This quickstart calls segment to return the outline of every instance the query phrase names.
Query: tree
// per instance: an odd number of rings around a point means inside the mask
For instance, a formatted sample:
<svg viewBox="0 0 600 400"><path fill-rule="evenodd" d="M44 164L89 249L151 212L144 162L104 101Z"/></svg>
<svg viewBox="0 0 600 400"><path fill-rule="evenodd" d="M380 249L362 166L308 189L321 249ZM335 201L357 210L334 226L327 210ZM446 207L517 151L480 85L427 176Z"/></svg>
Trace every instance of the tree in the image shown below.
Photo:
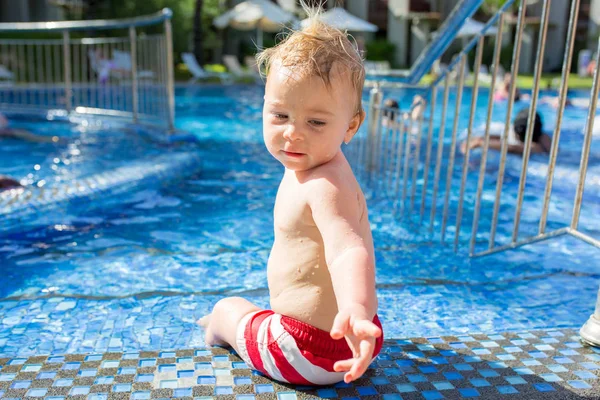
<svg viewBox="0 0 600 400"><path fill-rule="evenodd" d="M193 52L197 61L200 65L204 64L203 38L202 35L202 18L203 0L196 0L195 4L193 28Z"/></svg>

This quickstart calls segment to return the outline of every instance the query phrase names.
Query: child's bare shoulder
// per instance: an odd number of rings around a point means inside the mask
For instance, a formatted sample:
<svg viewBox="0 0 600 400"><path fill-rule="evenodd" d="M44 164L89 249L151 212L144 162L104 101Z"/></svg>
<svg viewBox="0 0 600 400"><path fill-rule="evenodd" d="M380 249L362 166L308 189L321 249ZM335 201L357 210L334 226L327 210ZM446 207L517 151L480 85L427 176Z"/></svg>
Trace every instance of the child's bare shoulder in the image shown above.
<svg viewBox="0 0 600 400"><path fill-rule="evenodd" d="M314 169L306 176L305 188L308 199L320 201L327 199L334 199L340 197L344 197L356 194L358 187L356 179L347 164L337 162L325 164Z"/></svg>

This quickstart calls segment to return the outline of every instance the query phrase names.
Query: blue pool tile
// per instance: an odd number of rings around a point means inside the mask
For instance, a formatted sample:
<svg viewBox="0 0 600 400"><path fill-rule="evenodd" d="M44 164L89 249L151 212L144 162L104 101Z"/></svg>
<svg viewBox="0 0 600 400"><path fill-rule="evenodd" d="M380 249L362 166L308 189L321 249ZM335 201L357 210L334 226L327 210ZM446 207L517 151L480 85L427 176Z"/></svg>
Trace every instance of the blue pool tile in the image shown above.
<svg viewBox="0 0 600 400"><path fill-rule="evenodd" d="M82 369L84 370L80 370L77 375L83 377L89 377L96 376L97 372L97 370L95 369Z"/></svg>
<svg viewBox="0 0 600 400"><path fill-rule="evenodd" d="M172 351L164 351L159 353L159 358L172 358L176 357L176 353ZM208 355L212 354L208 350L207 354L201 354L204 355ZM201 351L196 351L196 353L200 352ZM198 355L200 354L195 354Z"/></svg>
<svg viewBox="0 0 600 400"><path fill-rule="evenodd" d="M65 378L64 378L54 381L53 387L69 387L73 385L73 379Z"/></svg>
<svg viewBox="0 0 600 400"><path fill-rule="evenodd" d="M214 390L214 394L217 395L228 395L233 394L233 388L228 386L216 386Z"/></svg>
<svg viewBox="0 0 600 400"><path fill-rule="evenodd" d="M148 359L141 359L138 364L140 368L141 367L151 367L156 365L156 359L152 358Z"/></svg>
<svg viewBox="0 0 600 400"><path fill-rule="evenodd" d="M385 377L374 377L370 379L373 384L376 385L383 385L388 384L390 383L388 379Z"/></svg>
<svg viewBox="0 0 600 400"><path fill-rule="evenodd" d="M46 397L45 400L65 400L65 397L63 396L48 396L50 397ZM88 400L105 400L107 399L107 395L105 398L100 399L96 399L89 396L88 395Z"/></svg>
<svg viewBox="0 0 600 400"><path fill-rule="evenodd" d="M491 368L496 369L501 369L508 368L508 366L503 362L488 362L488 366Z"/></svg>
<svg viewBox="0 0 600 400"><path fill-rule="evenodd" d="M397 384L396 386L397 390L401 393L408 393L417 391L417 389L411 384Z"/></svg>
<svg viewBox="0 0 600 400"><path fill-rule="evenodd" d="M594 374L588 371L584 370L579 370L581 371L573 371L573 373L579 377L579 378L588 380L589 379L597 379L598 377Z"/></svg>
<svg viewBox="0 0 600 400"><path fill-rule="evenodd" d="M191 357L179 357L181 358L177 358L176 361L178 364L187 363L191 363L193 362L193 358Z"/></svg>
<svg viewBox="0 0 600 400"><path fill-rule="evenodd" d="M517 394L519 393L517 389L512 386L508 385L503 385L505 386L496 386L496 388L500 394Z"/></svg>
<svg viewBox="0 0 600 400"><path fill-rule="evenodd" d="M232 368L235 369L249 369L248 365L244 362L232 362ZM201 363L197 363L196 365L200 364ZM197 367L196 369L198 369Z"/></svg>
<svg viewBox="0 0 600 400"><path fill-rule="evenodd" d="M21 372L37 372L41 369L42 365L43 364L27 364L22 367Z"/></svg>
<svg viewBox="0 0 600 400"><path fill-rule="evenodd" d="M540 374L539 376L548 382L558 382L564 380L557 375L553 373L546 373L544 374Z"/></svg>
<svg viewBox="0 0 600 400"><path fill-rule="evenodd" d="M65 370L77 370L80 368L81 364L80 362L68 362L64 364L63 363L62 369Z"/></svg>
<svg viewBox="0 0 600 400"><path fill-rule="evenodd" d="M36 379L54 379L57 373L54 371L42 371L37 375Z"/></svg>
<svg viewBox="0 0 600 400"><path fill-rule="evenodd" d="M211 351L207 350L196 350L194 354L196 356L210 356L212 355ZM173 357L175 356L173 352L173 356L170 357Z"/></svg>
<svg viewBox="0 0 600 400"><path fill-rule="evenodd" d="M177 378L184 378L193 377L194 375L194 370L180 370L178 371L177 372Z"/></svg>
<svg viewBox="0 0 600 400"><path fill-rule="evenodd" d="M151 397L151 391L138 391L132 393L131 398L133 400L149 400Z"/></svg>
<svg viewBox="0 0 600 400"><path fill-rule="evenodd" d="M395 368L385 368L384 370L384 374L388 376L396 376L403 375L403 371L399 369Z"/></svg>
<svg viewBox="0 0 600 400"><path fill-rule="evenodd" d="M87 362L92 361L98 361L102 360L102 355L98 354L94 354L86 356L84 360Z"/></svg>
<svg viewBox="0 0 600 400"><path fill-rule="evenodd" d="M118 375L135 375L137 371L138 370L134 367L121 367L123 368L119 368L117 372Z"/></svg>
<svg viewBox="0 0 600 400"><path fill-rule="evenodd" d="M137 352L128 352L130 353L125 353L122 358L126 360L137 359L139 358L139 353Z"/></svg>
<svg viewBox="0 0 600 400"><path fill-rule="evenodd" d="M557 363L562 364L571 364L575 362L571 359L567 357L554 357L554 359Z"/></svg>
<svg viewBox="0 0 600 400"><path fill-rule="evenodd" d="M113 387L112 391L115 392L131 392L132 389L132 385L128 383L122 383L120 384L115 384Z"/></svg>
<svg viewBox="0 0 600 400"><path fill-rule="evenodd" d="M35 389L30 389L26 394L26 396L31 397L44 397L47 393L48 390L45 388L33 388Z"/></svg>
<svg viewBox="0 0 600 400"><path fill-rule="evenodd" d="M600 368L598 365L592 362L583 362L578 364L580 365L588 370L596 370Z"/></svg>
<svg viewBox="0 0 600 400"><path fill-rule="evenodd" d="M474 379L470 379L471 384L476 387L485 387L490 386L490 384L486 379L480 378L472 378Z"/></svg>
<svg viewBox="0 0 600 400"><path fill-rule="evenodd" d="M31 381L29 380L20 380L18 381L13 381L11 385L10 384L10 388L15 389L26 389L30 387L31 383Z"/></svg>
<svg viewBox="0 0 600 400"><path fill-rule="evenodd" d="M378 393L376 389L374 387L370 386L364 386L362 387L357 387L355 388L358 392L360 396L375 395L379 394Z"/></svg>
<svg viewBox="0 0 600 400"><path fill-rule="evenodd" d="M551 371L557 373L566 372L570 371L568 369L561 365L557 364L552 364L554 365L546 365L546 369L547 368Z"/></svg>
<svg viewBox="0 0 600 400"><path fill-rule="evenodd" d="M399 359L401 360L396 360L396 364L401 367L410 367L414 365L414 361L406 359Z"/></svg>
<svg viewBox="0 0 600 400"><path fill-rule="evenodd" d="M176 371L176 364L163 364L158 366L158 371L162 373L163 372L171 372Z"/></svg>
<svg viewBox="0 0 600 400"><path fill-rule="evenodd" d="M504 379L512 385L526 384L528 382L519 376L505 376Z"/></svg>
<svg viewBox="0 0 600 400"><path fill-rule="evenodd" d="M596 354L588 354L584 356L592 361L600 362L600 355Z"/></svg>
<svg viewBox="0 0 600 400"><path fill-rule="evenodd" d="M207 362L197 362L199 363L195 363L195 370L207 370L212 369L212 364Z"/></svg>
<svg viewBox="0 0 600 400"><path fill-rule="evenodd" d="M270 384L257 384L256 386L255 384L255 389L256 393L270 393L274 392L274 389L272 385Z"/></svg>
<svg viewBox="0 0 600 400"><path fill-rule="evenodd" d="M216 378L213 376L198 376L197 381L198 384L203 385L214 385L216 382Z"/></svg>
<svg viewBox="0 0 600 400"><path fill-rule="evenodd" d="M470 350L477 355L487 355L491 354L490 350L483 348L475 348Z"/></svg>
<svg viewBox="0 0 600 400"><path fill-rule="evenodd" d="M227 355L217 355L212 357L212 360L216 362L228 362L229 360L229 356Z"/></svg>
<svg viewBox="0 0 600 400"><path fill-rule="evenodd" d="M516 360L516 357L510 354L496 354L496 357L501 360L506 361L512 360Z"/></svg>
<svg viewBox="0 0 600 400"><path fill-rule="evenodd" d="M106 369L111 368L115 368L119 367L119 363L121 363L117 360L106 360L101 363L101 367L99 368Z"/></svg>
<svg viewBox="0 0 600 400"><path fill-rule="evenodd" d="M578 389L590 389L593 387L584 381L578 380L569 380L568 382L573 388Z"/></svg>
<svg viewBox="0 0 600 400"><path fill-rule="evenodd" d="M112 376L99 376L101 377L97 377L94 383L95 385L108 384L112 384L114 381L114 377Z"/></svg>
<svg viewBox="0 0 600 400"><path fill-rule="evenodd" d="M474 363L481 362L482 360L480 357L476 356L466 356L465 358L464 356L464 361L468 363Z"/></svg>
<svg viewBox="0 0 600 400"><path fill-rule="evenodd" d="M108 400L108 393L92 393L87 396L87 400Z"/></svg>
<svg viewBox="0 0 600 400"><path fill-rule="evenodd" d="M432 385L438 390L450 390L456 388L450 382L444 381L440 381L442 382L432 382Z"/></svg>
<svg viewBox="0 0 600 400"><path fill-rule="evenodd" d="M242 376L238 377L234 377L234 385L248 385L252 384L252 382L251 378L245 376Z"/></svg>
<svg viewBox="0 0 600 400"><path fill-rule="evenodd" d="M63 363L65 359L65 357L63 356L52 356L54 357L49 357L46 362L49 363ZM87 359L86 361L88 361Z"/></svg>
<svg viewBox="0 0 600 400"><path fill-rule="evenodd" d="M383 394L382 397L383 400L402 400L402 397L398 394ZM358 400L360 400L359 398Z"/></svg>
<svg viewBox="0 0 600 400"><path fill-rule="evenodd" d="M90 388L89 386L76 386L71 389L69 393L72 396L81 395L85 395L89 394Z"/></svg>
<svg viewBox="0 0 600 400"><path fill-rule="evenodd" d="M444 397L439 391L435 390L428 390L430 391L425 391L421 392L421 395L427 400L434 400L443 399Z"/></svg>
<svg viewBox="0 0 600 400"><path fill-rule="evenodd" d="M136 376L135 381L138 382L152 382L154 379L154 375L152 374L140 374Z"/></svg>
<svg viewBox="0 0 600 400"><path fill-rule="evenodd" d="M320 398L336 398L338 395L335 389L320 389L316 391L318 392L317 393Z"/></svg>
<svg viewBox="0 0 600 400"><path fill-rule="evenodd" d="M342 381L337 383L333 386L336 388L347 388L352 387L352 385L344 382L345 381Z"/></svg>
<svg viewBox="0 0 600 400"><path fill-rule="evenodd" d="M476 389L472 388L458 388L459 392L463 398L467 398L478 397L480 396L479 392Z"/></svg>
<svg viewBox="0 0 600 400"><path fill-rule="evenodd" d="M438 370L433 366L427 365L423 365L425 366L419 366L418 368L422 373L427 374L433 373L437 373Z"/></svg>
<svg viewBox="0 0 600 400"><path fill-rule="evenodd" d="M547 358L548 356L547 354L541 351L534 351L527 353L533 358Z"/></svg>
<svg viewBox="0 0 600 400"><path fill-rule="evenodd" d="M526 366L537 366L542 365L538 360L532 359L526 359L521 362Z"/></svg>
<svg viewBox="0 0 600 400"><path fill-rule="evenodd" d="M173 395L175 398L186 397L191 397L192 395L192 388L178 388L173 391Z"/></svg>
<svg viewBox="0 0 600 400"><path fill-rule="evenodd" d="M297 400L297 396L295 392L280 392L276 395L278 396L278 400Z"/></svg>
<svg viewBox="0 0 600 400"><path fill-rule="evenodd" d="M13 358L15 359L10 360L7 364L12 366L17 365L22 365L28 360L24 358Z"/></svg>
<svg viewBox="0 0 600 400"><path fill-rule="evenodd" d="M485 370L478 370L479 374L485 378L498 377L499 375L496 371L488 369L483 369Z"/></svg>
<svg viewBox="0 0 600 400"><path fill-rule="evenodd" d="M454 364L453 366L456 370L461 371L469 371L473 370L473 367L468 364L464 364L460 363L462 364Z"/></svg>
<svg viewBox="0 0 600 400"><path fill-rule="evenodd" d="M463 349L468 348L468 346L461 342L452 342L448 344L451 346L450 347L457 349Z"/></svg>
<svg viewBox="0 0 600 400"><path fill-rule="evenodd" d="M563 349L558 352L566 356L576 356L580 354L576 351L572 349Z"/></svg>
<svg viewBox="0 0 600 400"><path fill-rule="evenodd" d="M534 383L533 385L537 391L538 390L540 392L546 392L555 391L556 389L549 384L547 383Z"/></svg>
<svg viewBox="0 0 600 400"><path fill-rule="evenodd" d="M242 395L238 395L236 396L236 400L256 400L256 397L253 395L248 394L244 394Z"/></svg>
<svg viewBox="0 0 600 400"><path fill-rule="evenodd" d="M15 373L2 373L4 374L0 374L0 382L8 382L14 380L17 374Z"/></svg>
<svg viewBox="0 0 600 400"><path fill-rule="evenodd" d="M441 350L440 353L442 356L447 357L457 356L458 354L458 353L452 350Z"/></svg>
<svg viewBox="0 0 600 400"><path fill-rule="evenodd" d="M444 372L443 374L446 379L451 381L452 380L460 380L464 379L462 375L460 373L456 372Z"/></svg>
<svg viewBox="0 0 600 400"><path fill-rule="evenodd" d="M533 375L534 373L531 369L523 367L516 367L512 369L518 374L521 375Z"/></svg>

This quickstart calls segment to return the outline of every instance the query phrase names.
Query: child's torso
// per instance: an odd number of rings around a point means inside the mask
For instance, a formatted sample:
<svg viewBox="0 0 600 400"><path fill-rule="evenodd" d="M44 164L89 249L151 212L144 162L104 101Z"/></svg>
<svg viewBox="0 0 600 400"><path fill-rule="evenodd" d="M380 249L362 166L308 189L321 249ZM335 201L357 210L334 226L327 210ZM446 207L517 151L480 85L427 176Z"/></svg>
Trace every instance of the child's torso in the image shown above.
<svg viewBox="0 0 600 400"><path fill-rule="evenodd" d="M293 173L286 173L279 187L274 210L274 223L275 239L270 255L267 269L272 311L303 321L323 330L329 331L338 310L331 279L325 257L323 239L315 223L302 186L295 178ZM373 248L364 197L357 182L356 185L357 197L348 201L356 201L357 207L362 207L364 216L361 220L361 230L371 252ZM356 182L350 171L350 178Z"/></svg>

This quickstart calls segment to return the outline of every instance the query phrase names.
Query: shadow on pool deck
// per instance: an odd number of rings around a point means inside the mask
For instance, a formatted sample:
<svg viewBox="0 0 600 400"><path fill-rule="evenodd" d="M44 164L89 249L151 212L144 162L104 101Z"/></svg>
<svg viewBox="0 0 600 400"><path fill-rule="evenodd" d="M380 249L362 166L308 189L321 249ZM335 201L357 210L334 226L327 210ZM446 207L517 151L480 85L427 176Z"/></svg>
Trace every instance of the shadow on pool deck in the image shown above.
<svg viewBox="0 0 600 400"><path fill-rule="evenodd" d="M287 400L312 398L453 399L471 398L486 399L511 398L544 399L600 399L600 350L582 345L576 330L558 329L483 335L445 336L430 338L397 339L386 340L383 351L362 378L350 385L342 383L326 387L296 387L274 382L249 369L237 356L222 348L57 356L36 356L28 358L0 358L0 398L42 398L121 399L189 398L274 399Z"/></svg>

